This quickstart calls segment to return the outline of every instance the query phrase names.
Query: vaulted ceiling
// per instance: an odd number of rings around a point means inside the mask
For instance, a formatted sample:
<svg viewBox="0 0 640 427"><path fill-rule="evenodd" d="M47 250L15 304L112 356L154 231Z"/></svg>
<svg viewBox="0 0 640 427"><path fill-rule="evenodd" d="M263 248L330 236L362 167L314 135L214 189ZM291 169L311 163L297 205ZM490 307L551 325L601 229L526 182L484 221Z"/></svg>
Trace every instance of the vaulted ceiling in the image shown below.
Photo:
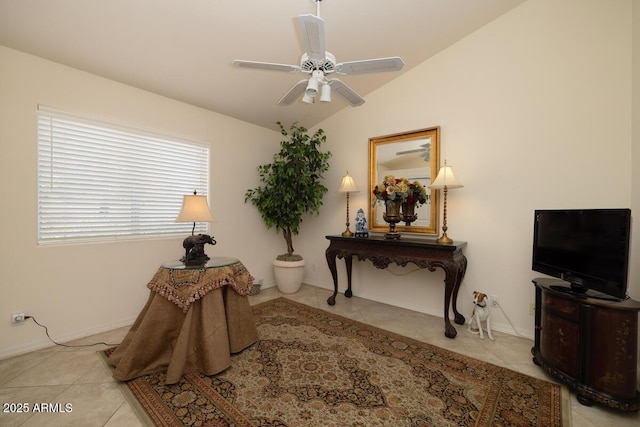
<svg viewBox="0 0 640 427"><path fill-rule="evenodd" d="M275 104L303 76L273 71L239 69L230 65L232 59L241 59L299 65L304 48L297 26L297 15L316 13L316 2L310 0L0 0L0 45L15 49L264 127L276 129L276 120L289 124L296 121L307 127L312 127L344 108L352 108L342 99L334 96L331 103L305 104L299 100L288 107ZM342 80L363 97L424 61L525 1L517 0L321 0L320 15L325 21L326 49L335 55L338 62L395 56L400 56L405 64L401 72L340 76Z"/></svg>

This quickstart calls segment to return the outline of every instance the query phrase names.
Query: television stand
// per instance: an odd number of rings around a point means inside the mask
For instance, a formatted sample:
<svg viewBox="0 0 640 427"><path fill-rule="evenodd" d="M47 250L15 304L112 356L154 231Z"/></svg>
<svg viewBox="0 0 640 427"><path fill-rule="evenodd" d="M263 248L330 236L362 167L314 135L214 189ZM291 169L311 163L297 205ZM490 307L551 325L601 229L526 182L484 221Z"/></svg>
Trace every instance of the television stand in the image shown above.
<svg viewBox="0 0 640 427"><path fill-rule="evenodd" d="M610 301L573 293L565 281L543 278L533 279L536 294L535 313L535 341L532 350L533 362L567 385L576 395L581 404L589 406L598 403L623 411L638 411L640 407L640 393L637 389L637 373L638 313L640 309L640 302L630 299Z"/></svg>

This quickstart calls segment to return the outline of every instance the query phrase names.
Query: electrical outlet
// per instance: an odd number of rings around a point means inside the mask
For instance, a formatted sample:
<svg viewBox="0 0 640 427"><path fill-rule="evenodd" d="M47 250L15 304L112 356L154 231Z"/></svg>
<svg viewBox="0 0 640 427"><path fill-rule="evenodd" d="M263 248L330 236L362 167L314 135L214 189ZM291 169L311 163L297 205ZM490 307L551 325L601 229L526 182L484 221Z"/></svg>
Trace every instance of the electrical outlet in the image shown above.
<svg viewBox="0 0 640 427"><path fill-rule="evenodd" d="M493 307L495 307L499 306L499 297L495 295L491 295L490 298L491 303Z"/></svg>
<svg viewBox="0 0 640 427"><path fill-rule="evenodd" d="M16 324L23 323L25 320L25 316L24 312L12 312L11 315L11 322L12 324Z"/></svg>
<svg viewBox="0 0 640 427"><path fill-rule="evenodd" d="M534 315L535 313L535 303L530 303L529 310L529 315Z"/></svg>

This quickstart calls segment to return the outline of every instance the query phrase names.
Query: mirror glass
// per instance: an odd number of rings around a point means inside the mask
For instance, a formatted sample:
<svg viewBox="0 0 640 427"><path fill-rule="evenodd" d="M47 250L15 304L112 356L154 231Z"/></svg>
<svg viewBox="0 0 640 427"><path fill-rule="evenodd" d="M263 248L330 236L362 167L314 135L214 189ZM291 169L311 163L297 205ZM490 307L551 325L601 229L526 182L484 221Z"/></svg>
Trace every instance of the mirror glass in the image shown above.
<svg viewBox="0 0 640 427"><path fill-rule="evenodd" d="M425 129L378 137L369 138L369 194L370 206L368 223L371 232L388 232L389 224L384 221L383 216L385 209L383 202L376 200L373 191L376 186L382 182L385 176L392 175L396 178L407 178L410 182L419 181L427 190L428 198L427 203L416 209L418 219L408 225L402 222L396 224L396 231L403 233L415 233L433 235L438 234L438 222L439 202L437 190L431 190L427 187L435 180L439 166L440 131L439 127Z"/></svg>

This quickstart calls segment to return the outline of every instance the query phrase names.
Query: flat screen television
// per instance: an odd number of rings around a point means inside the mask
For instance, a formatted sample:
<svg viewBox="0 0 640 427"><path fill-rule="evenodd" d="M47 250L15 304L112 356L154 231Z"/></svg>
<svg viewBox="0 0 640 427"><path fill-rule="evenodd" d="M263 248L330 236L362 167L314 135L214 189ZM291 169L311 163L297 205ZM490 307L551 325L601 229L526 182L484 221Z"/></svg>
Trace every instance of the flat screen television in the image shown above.
<svg viewBox="0 0 640 427"><path fill-rule="evenodd" d="M627 288L628 266L631 224L631 209L573 209L571 210L535 210L532 266L532 270L568 281L572 286L563 288L575 293L597 298L612 299L627 299Z"/></svg>

